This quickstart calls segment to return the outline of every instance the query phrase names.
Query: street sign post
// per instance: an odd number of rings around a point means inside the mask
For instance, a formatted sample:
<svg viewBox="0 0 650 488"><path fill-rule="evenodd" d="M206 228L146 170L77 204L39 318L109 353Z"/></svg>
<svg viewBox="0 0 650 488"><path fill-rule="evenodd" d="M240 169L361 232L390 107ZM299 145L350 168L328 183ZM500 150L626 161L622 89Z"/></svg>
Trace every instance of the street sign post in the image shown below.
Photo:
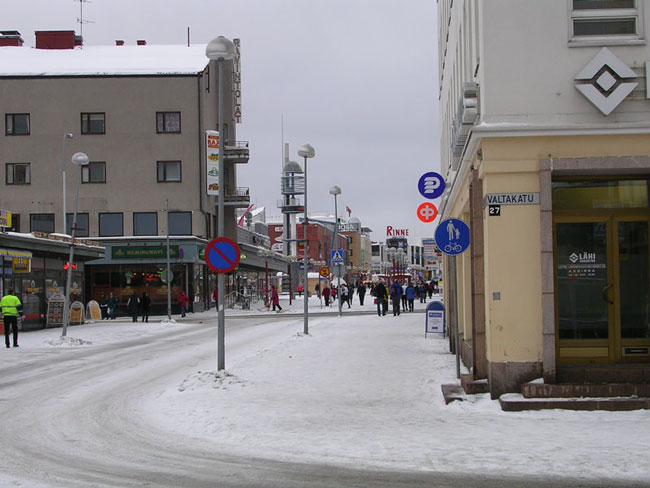
<svg viewBox="0 0 650 488"><path fill-rule="evenodd" d="M455 342L456 366L457 378L460 378L460 345L458 319L457 278L456 256L463 253L470 246L470 229L462 220L456 219L447 219L439 224L435 233L435 238L438 248L444 253L452 257L453 270L452 275L453 282L454 320Z"/></svg>
<svg viewBox="0 0 650 488"><path fill-rule="evenodd" d="M173 279L173 272L170 270L164 269L166 270L161 271L160 273L161 281L166 284L169 284Z"/></svg>

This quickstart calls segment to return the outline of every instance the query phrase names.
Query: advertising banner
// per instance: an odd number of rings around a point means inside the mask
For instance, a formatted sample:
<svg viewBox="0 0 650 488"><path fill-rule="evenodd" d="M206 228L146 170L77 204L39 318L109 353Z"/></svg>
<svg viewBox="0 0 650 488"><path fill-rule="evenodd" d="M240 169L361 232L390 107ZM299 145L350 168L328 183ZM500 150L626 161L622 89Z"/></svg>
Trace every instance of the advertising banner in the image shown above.
<svg viewBox="0 0 650 488"><path fill-rule="evenodd" d="M206 179L207 187L207 195L218 195L219 189L219 148L220 140L218 131L210 130L206 130L206 163L207 175Z"/></svg>

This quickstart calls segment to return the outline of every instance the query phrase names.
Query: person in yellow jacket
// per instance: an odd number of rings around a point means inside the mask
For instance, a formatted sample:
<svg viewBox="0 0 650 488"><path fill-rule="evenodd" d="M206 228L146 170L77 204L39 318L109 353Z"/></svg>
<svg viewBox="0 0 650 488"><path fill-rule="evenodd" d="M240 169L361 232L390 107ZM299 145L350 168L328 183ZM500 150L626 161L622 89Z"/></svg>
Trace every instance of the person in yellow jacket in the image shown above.
<svg viewBox="0 0 650 488"><path fill-rule="evenodd" d="M4 330L6 347L10 349L10 331L13 331L13 346L18 348L18 317L22 315L22 305L18 297L14 295L14 290L10 288L5 296L0 301L0 307L4 321Z"/></svg>

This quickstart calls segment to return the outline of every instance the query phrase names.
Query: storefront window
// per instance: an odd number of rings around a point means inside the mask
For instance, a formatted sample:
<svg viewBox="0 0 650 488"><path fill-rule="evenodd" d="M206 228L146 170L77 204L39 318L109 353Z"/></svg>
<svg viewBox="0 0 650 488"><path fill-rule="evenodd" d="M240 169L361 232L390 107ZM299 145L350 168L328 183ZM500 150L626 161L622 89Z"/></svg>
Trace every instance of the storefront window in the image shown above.
<svg viewBox="0 0 650 488"><path fill-rule="evenodd" d="M553 210L601 209L644 208L649 208L649 190L650 180L639 179L637 180L598 180L580 181L576 180L566 181L554 181L552 185Z"/></svg>

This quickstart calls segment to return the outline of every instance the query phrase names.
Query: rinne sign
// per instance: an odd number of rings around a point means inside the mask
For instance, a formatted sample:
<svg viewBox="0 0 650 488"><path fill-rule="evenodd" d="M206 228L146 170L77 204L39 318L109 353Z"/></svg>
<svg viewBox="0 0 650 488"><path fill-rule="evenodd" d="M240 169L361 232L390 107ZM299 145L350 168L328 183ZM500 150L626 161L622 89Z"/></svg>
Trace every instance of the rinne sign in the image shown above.
<svg viewBox="0 0 650 488"><path fill-rule="evenodd" d="M408 237L409 235L409 229L400 229L394 228L391 226L387 226L386 229L386 236L389 237Z"/></svg>

